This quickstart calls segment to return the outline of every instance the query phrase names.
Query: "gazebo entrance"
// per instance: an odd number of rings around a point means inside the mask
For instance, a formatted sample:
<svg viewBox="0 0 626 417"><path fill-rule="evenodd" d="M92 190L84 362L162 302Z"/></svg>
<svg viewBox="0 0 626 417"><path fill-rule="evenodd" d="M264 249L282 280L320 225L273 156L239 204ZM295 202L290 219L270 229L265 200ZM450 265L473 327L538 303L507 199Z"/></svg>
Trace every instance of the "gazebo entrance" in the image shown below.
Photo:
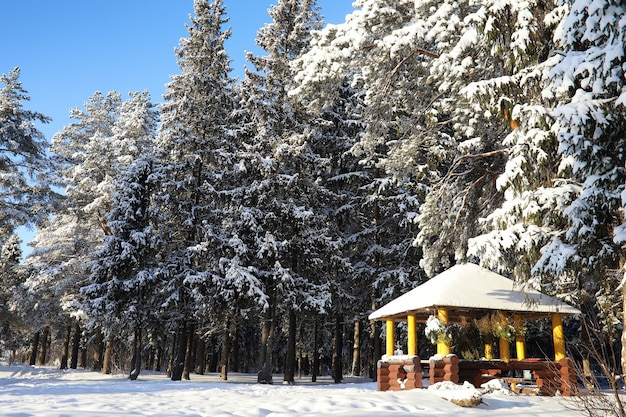
<svg viewBox="0 0 626 417"><path fill-rule="evenodd" d="M571 394L575 373L571 361L566 356L565 342L563 330L563 315L581 314L579 310L554 298L535 291L522 291L515 289L513 281L477 265L468 263L456 265L370 314L370 320L384 320L386 324L386 353L379 363L379 390L410 388L394 381L403 381L402 375L410 370L421 375L422 367L429 366L430 381L447 380L455 382L468 380L476 385L483 375L501 376L515 370L532 372L538 385L544 386L542 393L553 394L558 390L564 395ZM491 344L485 344L484 361L460 361L451 351L451 340L445 337L437 339L437 357L441 357L441 363L431 360L427 362L416 359L418 350L417 323L435 319L443 329L450 324L459 324L465 317L481 315L485 316L495 313L514 323L513 328L522 328L525 321L551 317L554 348L554 360L527 359L523 332L517 332L514 339L516 359L511 360L510 337L499 337L499 360L494 360ZM407 355L395 356L395 325L396 321L406 321L408 334ZM422 387L417 374L409 376L411 388Z"/></svg>

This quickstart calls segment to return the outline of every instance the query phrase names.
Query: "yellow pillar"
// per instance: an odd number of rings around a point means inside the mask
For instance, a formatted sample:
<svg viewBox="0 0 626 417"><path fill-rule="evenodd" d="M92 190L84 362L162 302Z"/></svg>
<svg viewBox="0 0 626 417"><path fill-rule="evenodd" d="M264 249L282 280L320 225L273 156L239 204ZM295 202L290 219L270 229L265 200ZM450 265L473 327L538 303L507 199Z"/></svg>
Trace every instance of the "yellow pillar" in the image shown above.
<svg viewBox="0 0 626 417"><path fill-rule="evenodd" d="M484 355L486 360L493 360L493 347L492 343L485 343L484 348Z"/></svg>
<svg viewBox="0 0 626 417"><path fill-rule="evenodd" d="M562 315L558 313L552 315L552 322L553 338L555 357L555 361L558 361L566 357L565 348L565 342L563 330L562 319Z"/></svg>
<svg viewBox="0 0 626 417"><path fill-rule="evenodd" d="M437 353L443 356L445 356L451 353L451 348L450 341L437 341ZM442 325L447 326L448 322L448 313L447 309L443 308L438 308L438 318Z"/></svg>
<svg viewBox="0 0 626 417"><path fill-rule="evenodd" d="M394 336L395 328L395 323L393 319L387 319L386 322L386 356L393 356L395 348L395 334Z"/></svg>
<svg viewBox="0 0 626 417"><path fill-rule="evenodd" d="M500 359L506 363L510 362L510 341L504 338L500 338L499 341Z"/></svg>
<svg viewBox="0 0 626 417"><path fill-rule="evenodd" d="M516 357L518 360L522 360L526 358L525 355L525 339L524 335L517 335L516 338ZM522 329L523 325L522 317L516 314L514 317L516 330Z"/></svg>
<svg viewBox="0 0 626 417"><path fill-rule="evenodd" d="M409 314L407 318L408 336L408 356L417 356L417 346L418 348L417 339L417 333L416 316L413 314Z"/></svg>

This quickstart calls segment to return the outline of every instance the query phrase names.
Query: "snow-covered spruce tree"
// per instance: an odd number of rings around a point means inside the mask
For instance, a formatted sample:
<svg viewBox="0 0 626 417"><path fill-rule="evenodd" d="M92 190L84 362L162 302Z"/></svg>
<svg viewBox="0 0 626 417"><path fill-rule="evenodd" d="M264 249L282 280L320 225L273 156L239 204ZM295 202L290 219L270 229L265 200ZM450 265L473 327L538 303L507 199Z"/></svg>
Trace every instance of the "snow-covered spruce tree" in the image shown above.
<svg viewBox="0 0 626 417"><path fill-rule="evenodd" d="M233 198L242 204L237 210L236 235L244 243L245 253L240 257L243 265L253 267L267 297L267 304L261 311L261 338L259 382L271 382L273 340L279 330L279 317L289 317L285 380L291 383L295 356L295 322L308 310L321 312L329 298L325 281L332 277L332 271L326 271L333 241L328 236L327 209L331 196L318 180L327 163L312 149L313 132L308 125L303 111L288 97L288 91L293 88L293 72L290 63L308 49L311 31L321 26L315 1L282 0L268 10L273 21L258 31L257 43L267 53L261 56L247 55L256 72L248 69L242 85L245 108L254 127L241 152L242 187L233 191Z"/></svg>
<svg viewBox="0 0 626 417"><path fill-rule="evenodd" d="M141 156L125 169L118 179L112 202L112 210L106 215L111 234L104 237L103 247L92 254L93 261L89 283L81 288L81 292L84 297L83 307L93 326L100 328L108 339L114 334L119 338L131 339L132 353L130 379L136 379L141 370L142 334L146 334L147 327L155 325L157 313L159 309L158 284L153 273L155 269L155 250L159 240L153 237L154 221L151 211L151 199L155 183L152 174L152 166L150 149L145 149L145 154Z"/></svg>
<svg viewBox="0 0 626 417"><path fill-rule="evenodd" d="M456 223L454 229L463 230L468 220L474 228L463 234L468 242L469 252L457 256L474 258L489 268L511 275L519 281L528 282L533 267L540 256L540 249L566 222L561 213L577 190L567 179L568 172L559 154L556 136L549 131L553 121L550 108L552 102L542 93L549 79L549 70L557 61L548 54L558 44L553 35L567 10L552 3L542 4L521 2L505 10L486 4L466 18L482 36L479 41L484 48L497 58L499 64L484 73L481 80L473 80L459 91L466 104L461 111L468 113L470 129L479 125L490 127L496 134L492 154L499 153L506 163L483 171L475 163L472 169L479 174L473 178L487 179L490 183L489 201L484 199L485 191L480 182L459 173L469 171L474 154L461 155L453 164L444 182L445 193L434 192L425 205L422 224L427 228L432 228L431 219L441 215L440 203L457 189L459 206L478 202L483 207L469 219L459 216L462 211L454 209L445 222ZM436 227L431 233L439 233Z"/></svg>
<svg viewBox="0 0 626 417"><path fill-rule="evenodd" d="M512 128L510 114L517 93L496 81L513 86L515 81L506 79L537 60L544 60L548 49L536 48L536 40L544 36L543 23L537 21L546 13L535 2L510 4L491 3L478 5L468 2L428 1L398 3L380 0L364 0L354 4L361 8L348 17L345 24L327 28L316 37L312 50L302 61L303 70L299 77L303 84L332 85L336 75L349 68L354 72L353 83L365 89L369 112L366 118L367 132L359 146L364 156L410 189L425 205L421 207L420 230L416 242L424 252L423 266L429 276L457 261L466 259L467 240L482 230L478 220L497 205L501 195L494 185L506 162L504 139ZM472 103L462 91L469 83L492 79L500 91L490 103ZM332 59L320 59L324 55L330 55Z"/></svg>
<svg viewBox="0 0 626 417"><path fill-rule="evenodd" d="M24 108L25 102L31 99L19 79L21 68L17 67L8 73L0 76L0 143L0 202L0 244L5 243L12 234L15 228L22 225L32 225L46 213L48 200L53 196L44 178L51 166L46 154L47 142L44 136L36 127L36 123L47 123L51 120L42 114Z"/></svg>
<svg viewBox="0 0 626 417"><path fill-rule="evenodd" d="M178 350L171 379L188 378L189 363L184 360L191 357L186 351L196 333L198 314L202 313L202 307L194 296L211 287L213 273L219 269L217 254L214 249L221 238L218 191L223 187L222 178L225 170L232 169L232 119L236 101L232 88L233 79L229 77L230 61L223 44L231 32L222 28L227 21L222 0L217 0L209 4L206 0L195 0L194 5L195 16L191 16L191 23L187 28L190 36L182 39L176 52L181 73L173 76L167 86L161 113L162 120L157 143L163 181L161 194L158 198L160 209L160 234L167 243L164 245L160 275L167 278L163 290L167 297L163 305L171 314L170 323L179 329Z"/></svg>
<svg viewBox="0 0 626 417"><path fill-rule="evenodd" d="M362 90L352 88L346 82L340 89L335 104L322 110L318 119L319 134L315 146L319 153L329 161L328 167L322 177L324 186L336 194L331 206L333 213L330 219L339 245L330 262L336 273L331 283L332 301L331 312L353 321L360 329L371 307L380 305L420 282L419 252L411 243L416 232L414 221L419 205L411 191L389 179L382 169L363 161L352 152L354 146L358 145L364 130L363 116L365 109ZM375 364L380 356L380 338L375 336L377 327L365 344L360 342L361 350L372 355L366 358L371 372L375 371ZM353 368L352 372L356 374L361 370Z"/></svg>
<svg viewBox="0 0 626 417"><path fill-rule="evenodd" d="M620 293L616 289L622 279L624 260L623 246L626 241L623 216L626 149L626 56L624 49L626 38L626 7L623 2L607 1L571 1L568 15L561 25L560 40L563 49L557 53L557 63L551 71L551 82L545 93L555 102L553 133L557 135L559 148L571 172L572 181L579 187L575 198L562 212L569 224L542 249L542 256L534 271L543 284L563 286L568 284L576 290L581 302L594 304L604 326L601 330L602 335L612 335L611 340L617 339L617 332L624 330L620 318ZM622 336L622 349L626 339Z"/></svg>

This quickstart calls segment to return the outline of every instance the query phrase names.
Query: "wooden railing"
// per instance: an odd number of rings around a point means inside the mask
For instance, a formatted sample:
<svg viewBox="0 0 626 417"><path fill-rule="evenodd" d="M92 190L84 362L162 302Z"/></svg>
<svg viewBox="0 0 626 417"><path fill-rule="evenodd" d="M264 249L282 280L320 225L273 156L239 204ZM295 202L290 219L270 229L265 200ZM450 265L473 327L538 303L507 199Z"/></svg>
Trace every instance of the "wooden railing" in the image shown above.
<svg viewBox="0 0 626 417"><path fill-rule="evenodd" d="M532 359L504 361L479 361L459 360L456 355L448 355L439 360L431 359L427 361L420 361L418 357L410 358L391 358L378 362L377 378L379 391L413 389L422 387L422 371L428 370L429 381L430 385L443 381L450 381L456 383L468 381L478 388L490 379L499 378L506 379L512 384L521 383L533 385L537 394L542 395L553 396L558 392L564 396L577 395L577 372L573 361L568 358L557 361ZM530 379L522 377L525 370Z"/></svg>

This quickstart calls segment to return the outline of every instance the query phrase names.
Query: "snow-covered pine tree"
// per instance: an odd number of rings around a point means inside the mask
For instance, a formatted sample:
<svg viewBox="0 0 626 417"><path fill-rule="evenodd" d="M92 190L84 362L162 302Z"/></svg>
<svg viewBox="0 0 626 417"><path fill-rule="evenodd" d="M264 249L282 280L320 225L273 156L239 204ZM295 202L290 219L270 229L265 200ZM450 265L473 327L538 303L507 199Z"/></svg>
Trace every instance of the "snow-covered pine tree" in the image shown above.
<svg viewBox="0 0 626 417"><path fill-rule="evenodd" d="M168 280L162 288L167 297L162 306L171 313L170 324L179 327L179 349L172 376L175 381L183 378L183 371L189 369L189 363L185 368L186 342L195 336L199 317L204 313L201 292L212 286L213 272L219 269L219 259L215 250L222 235L220 227L219 190L227 185L222 183L225 171L233 168L232 126L231 122L236 102L232 87L233 79L229 76L230 60L223 45L231 31L223 28L227 20L223 1L194 0L194 14L187 28L189 36L180 40L176 53L181 73L173 76L166 86L165 102L161 110L162 121L157 142L160 163L159 174L163 179L161 194L158 198L160 207L160 234L167 243L163 248L163 260L159 274Z"/></svg>
<svg viewBox="0 0 626 417"><path fill-rule="evenodd" d="M47 142L43 134L35 127L36 123L47 123L51 120L42 114L24 108L25 102L31 99L19 79L21 69L17 67L8 73L0 76L0 143L0 212L0 244L6 243L17 226L33 224L46 214L47 202L53 195L43 177L50 169L50 163L46 154Z"/></svg>
<svg viewBox="0 0 626 417"><path fill-rule="evenodd" d="M20 299L24 294L22 284L26 276L25 270L20 264L22 253L20 246L21 242L19 236L14 234L0 247L0 353L7 351L11 351L9 363L12 363L11 359L15 357L16 350L21 347L24 342L24 320L26 316L20 314L20 310L15 308L20 304Z"/></svg>
<svg viewBox="0 0 626 417"><path fill-rule="evenodd" d="M254 128L249 138L244 139L242 158L242 186L233 195L242 203L238 209L235 233L244 244L245 253L240 258L243 265L253 267L267 297L267 305L262 306L259 382L271 382L273 339L280 330L278 317L289 317L285 380L291 383L295 358L295 322L306 310L319 311L327 304L328 293L324 280L332 276L332 271L326 270L333 240L328 238L327 209L331 195L317 180L327 163L311 148L312 133L302 110L288 97L288 91L294 86L291 62L308 50L312 30L319 28L321 24L315 1L282 0L268 10L272 21L258 31L257 43L267 53L261 56L247 55L255 70L247 70L242 84L245 106Z"/></svg>
<svg viewBox="0 0 626 417"><path fill-rule="evenodd" d="M54 174L56 185L67 187L65 198L38 229L33 244L34 250L26 261L32 272L26 284L37 306L52 324L63 322L64 328L67 316L77 312L82 312L79 288L88 283L93 252L101 247L105 236L112 234L106 217L112 208L112 193L125 166L144 153L148 135L156 127L155 112L147 93L133 93L124 103L118 93L112 92L106 95L96 92L85 105L85 110L73 109L70 114L77 121L67 126L54 136L51 148L53 160L57 161L58 169ZM86 317L74 315L80 320Z"/></svg>

